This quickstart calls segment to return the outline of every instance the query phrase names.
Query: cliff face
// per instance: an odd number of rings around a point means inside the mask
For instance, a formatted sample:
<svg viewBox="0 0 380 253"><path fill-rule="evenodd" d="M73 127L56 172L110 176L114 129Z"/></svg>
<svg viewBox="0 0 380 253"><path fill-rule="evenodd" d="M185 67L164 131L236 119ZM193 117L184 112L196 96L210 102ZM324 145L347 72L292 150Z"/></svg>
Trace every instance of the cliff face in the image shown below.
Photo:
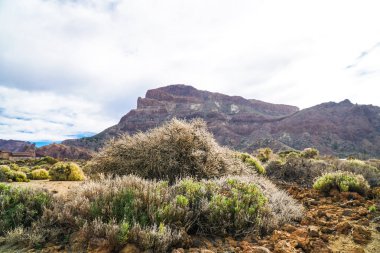
<svg viewBox="0 0 380 253"><path fill-rule="evenodd" d="M347 100L340 103L326 103L302 110L294 106L273 104L251 99L198 90L190 86L180 85L173 85L147 91L145 98L137 98L137 108L132 110L122 117L119 123L92 137L73 140L67 140L62 143L69 146L80 147L97 151L109 139L118 136L123 133L131 134L158 126L163 122L174 117L187 119L200 118L205 120L219 143L240 150L249 151L261 147L270 147L275 150L292 148L301 149L312 146L316 147L326 154L344 155L359 153L374 156L380 155L380 108L375 106L355 105Z"/></svg>

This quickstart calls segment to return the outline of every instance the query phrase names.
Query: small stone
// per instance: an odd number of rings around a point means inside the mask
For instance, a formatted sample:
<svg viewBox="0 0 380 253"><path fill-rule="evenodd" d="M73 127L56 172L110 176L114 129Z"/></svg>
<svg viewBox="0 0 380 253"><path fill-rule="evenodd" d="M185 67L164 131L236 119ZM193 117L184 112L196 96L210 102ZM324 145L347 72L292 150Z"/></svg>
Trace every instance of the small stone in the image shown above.
<svg viewBox="0 0 380 253"><path fill-rule="evenodd" d="M258 246L253 246L255 247L251 247L251 251L249 252L254 253L270 253L272 252L268 249L264 247Z"/></svg>
<svg viewBox="0 0 380 253"><path fill-rule="evenodd" d="M308 231L309 236L312 237L319 237L319 228L316 226L309 226Z"/></svg>
<svg viewBox="0 0 380 253"><path fill-rule="evenodd" d="M338 223L336 227L337 232L343 234L347 235L350 231L352 227L350 223L346 221L340 223Z"/></svg>
<svg viewBox="0 0 380 253"><path fill-rule="evenodd" d="M214 253L216 252L206 249L201 249L200 253Z"/></svg>
<svg viewBox="0 0 380 253"><path fill-rule="evenodd" d="M360 244L367 244L371 239L371 231L368 230L361 226L354 226L352 234L354 242Z"/></svg>
<svg viewBox="0 0 380 253"><path fill-rule="evenodd" d="M177 249L173 249L171 253L185 253L185 250L183 248L179 248Z"/></svg>
<svg viewBox="0 0 380 253"><path fill-rule="evenodd" d="M140 250L133 244L128 244L120 251L118 252L120 253L140 253Z"/></svg>

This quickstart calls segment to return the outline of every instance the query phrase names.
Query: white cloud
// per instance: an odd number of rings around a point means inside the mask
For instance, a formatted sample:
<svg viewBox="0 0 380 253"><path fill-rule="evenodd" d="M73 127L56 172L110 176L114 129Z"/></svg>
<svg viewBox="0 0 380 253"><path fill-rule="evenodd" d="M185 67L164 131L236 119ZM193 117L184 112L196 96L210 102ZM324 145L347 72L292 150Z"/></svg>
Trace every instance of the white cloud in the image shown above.
<svg viewBox="0 0 380 253"><path fill-rule="evenodd" d="M377 0L360 1L356 0L316 1L295 0L283 1L243 0L239 1L225 0L162 0L127 0L123 1L109 0L71 0L5 0L0 2L0 85L36 93L47 92L59 98L71 96L99 107L98 114L105 118L111 117L114 123L135 105L136 97L144 95L146 89L174 83L186 83L202 89L264 100L270 102L296 105L303 108L327 101L338 101L348 98L354 102L380 105L377 96L378 91L380 60L378 56L380 48L371 50L380 40L380 17L378 13L380 4ZM357 63L356 61L363 51L372 51ZM82 120L77 127L93 129ZM90 123L93 116L87 115ZM353 64L352 68L345 68Z"/></svg>
<svg viewBox="0 0 380 253"><path fill-rule="evenodd" d="M8 88L0 87L0 139L14 139L36 141L46 140L57 141L73 137L81 133L98 132L109 126L113 122L108 118L104 117L99 105L90 102L74 96L60 96L46 92L31 92Z"/></svg>

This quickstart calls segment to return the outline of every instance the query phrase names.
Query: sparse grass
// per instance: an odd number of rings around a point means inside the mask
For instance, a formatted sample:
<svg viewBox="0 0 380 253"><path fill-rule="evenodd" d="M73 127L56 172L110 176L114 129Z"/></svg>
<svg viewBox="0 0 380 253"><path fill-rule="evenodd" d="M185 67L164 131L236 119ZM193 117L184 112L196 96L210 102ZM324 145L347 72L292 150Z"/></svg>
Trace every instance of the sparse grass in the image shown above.
<svg viewBox="0 0 380 253"><path fill-rule="evenodd" d="M50 168L49 173L51 180L56 181L83 181L85 178L84 174L82 170L77 164L70 162L59 162L55 164Z"/></svg>
<svg viewBox="0 0 380 253"><path fill-rule="evenodd" d="M336 189L342 192L356 192L363 195L369 190L369 185L362 175L358 175L350 172L333 172L331 173L327 173L322 176L317 178L314 183L313 187L318 190L325 193L329 193L331 190Z"/></svg>

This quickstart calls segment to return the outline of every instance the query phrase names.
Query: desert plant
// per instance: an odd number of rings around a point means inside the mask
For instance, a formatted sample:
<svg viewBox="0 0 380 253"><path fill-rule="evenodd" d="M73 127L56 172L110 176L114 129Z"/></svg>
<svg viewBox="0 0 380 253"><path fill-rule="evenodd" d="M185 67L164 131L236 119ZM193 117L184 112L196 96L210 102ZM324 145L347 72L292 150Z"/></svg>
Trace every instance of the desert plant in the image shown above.
<svg viewBox="0 0 380 253"><path fill-rule="evenodd" d="M368 210L370 211L368 212L376 212L377 210L376 205L373 205L369 206Z"/></svg>
<svg viewBox="0 0 380 253"><path fill-rule="evenodd" d="M254 170L255 171L260 174L264 174L266 173L265 169L260 162L255 157L251 156L250 155L246 153L241 153L240 156L241 160L250 168Z"/></svg>
<svg viewBox="0 0 380 253"><path fill-rule="evenodd" d="M373 166L363 161L355 159L352 159L344 161L339 161L338 166L337 165L338 170L351 172L357 174L363 175L363 176L368 182L372 187L379 186L380 186L380 170Z"/></svg>
<svg viewBox="0 0 380 253"><path fill-rule="evenodd" d="M101 178L97 181L87 181L79 188L69 193L70 198L65 201L56 200L51 208L46 209L43 216L33 229L39 233L41 238L49 238L49 242L64 234L78 232L77 239L86 242L95 238L105 238L115 249L119 249L127 243L134 243L142 249L149 249L155 252L167 252L172 245L180 245L185 241L188 234L201 233L220 235L242 235L271 230L285 223L301 217L302 207L284 192L279 190L266 179L255 176L245 176L225 177L218 179L197 181L191 178L180 180L170 186L167 181L151 181L132 176L116 177L110 178ZM56 229L62 231L52 233ZM24 233L32 233L30 229Z"/></svg>
<svg viewBox="0 0 380 253"><path fill-rule="evenodd" d="M70 162L59 162L55 164L50 168L49 173L51 180L56 181L83 181L85 178L84 174L82 170L77 164Z"/></svg>
<svg viewBox="0 0 380 253"><path fill-rule="evenodd" d="M90 174L98 173L115 174L120 175L135 174L144 178L169 180L171 184L178 178L190 176L197 178L209 178L218 177L229 174L241 174L245 171L248 171L243 163L236 158L233 152L225 148L220 147L215 141L212 136L207 130L206 123L201 120L193 120L188 122L180 120L174 119L160 126L145 133L138 133L132 136L124 135L118 140L114 140L107 144L103 150L95 156L88 166Z"/></svg>
<svg viewBox="0 0 380 253"><path fill-rule="evenodd" d="M41 190L37 190L18 188L9 186L4 184L0 184L0 236L2 236L9 231L18 227L27 227L31 226L32 222L37 220L41 216L44 209L46 207L51 203L51 195L45 191Z"/></svg>
<svg viewBox="0 0 380 253"><path fill-rule="evenodd" d="M270 148L266 147L268 148L264 148L258 149L257 153L258 151L257 157L260 161L261 162L265 163L269 161L273 153L273 152Z"/></svg>
<svg viewBox="0 0 380 253"><path fill-rule="evenodd" d="M305 158L312 159L317 158L319 155L319 151L317 149L313 148L306 148L301 152L301 156Z"/></svg>
<svg viewBox="0 0 380 253"><path fill-rule="evenodd" d="M369 185L362 175L358 175L350 172L343 172L337 171L339 172L326 173L320 177L316 178L313 188L320 191L328 194L331 190L336 189L342 192L346 192L348 191L352 192L356 192L360 194L365 194L369 189Z"/></svg>
<svg viewBox="0 0 380 253"><path fill-rule="evenodd" d="M43 169L35 169L37 170L32 170L29 174L29 178L33 180L41 180L48 179L49 177L49 172L47 170Z"/></svg>
<svg viewBox="0 0 380 253"><path fill-rule="evenodd" d="M29 167L23 166L21 167L19 167L19 171L26 173L29 173L30 171Z"/></svg>

